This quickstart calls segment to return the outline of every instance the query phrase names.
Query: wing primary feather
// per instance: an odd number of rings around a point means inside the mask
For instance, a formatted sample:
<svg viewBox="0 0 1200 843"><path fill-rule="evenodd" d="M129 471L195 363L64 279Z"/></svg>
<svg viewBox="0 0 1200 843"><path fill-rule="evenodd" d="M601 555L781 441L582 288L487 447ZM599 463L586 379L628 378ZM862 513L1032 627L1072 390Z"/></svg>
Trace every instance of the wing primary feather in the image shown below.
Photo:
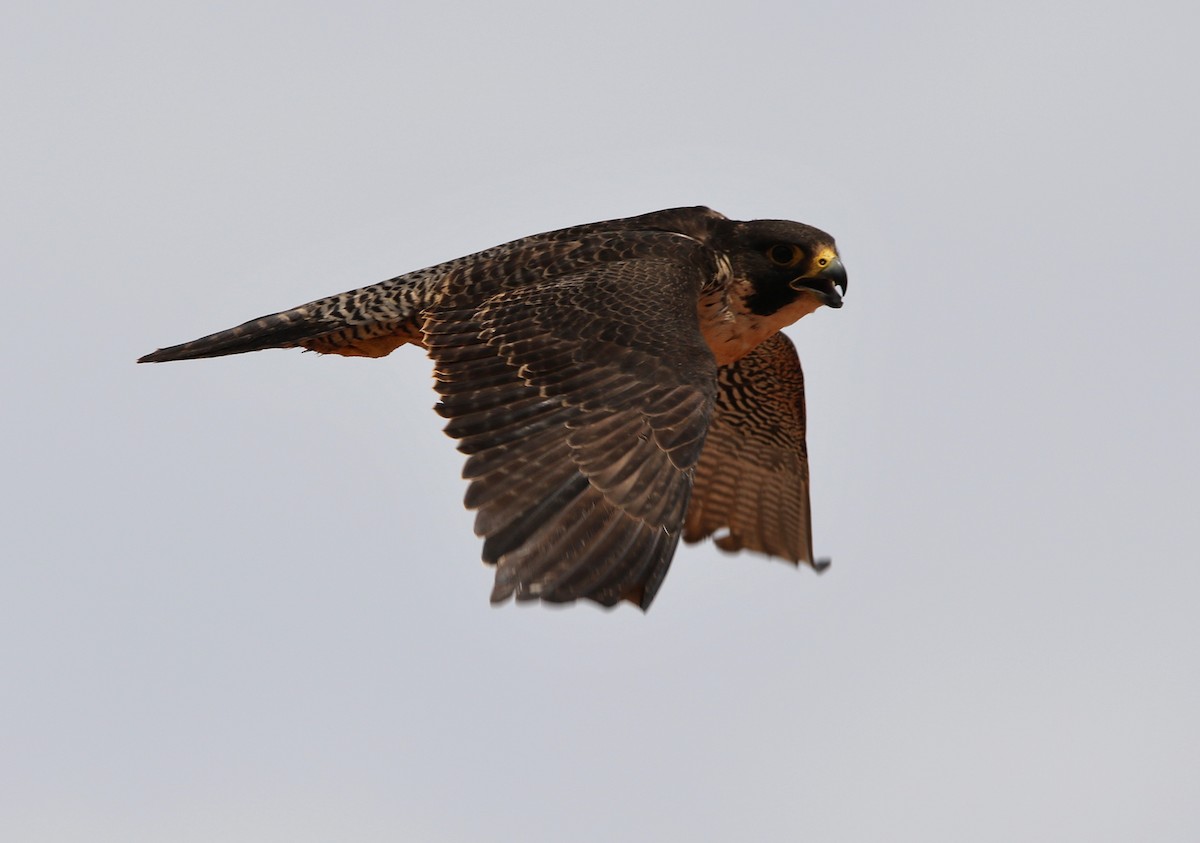
<svg viewBox="0 0 1200 843"><path fill-rule="evenodd" d="M558 487L503 528L488 536L484 542L483 555L485 561L496 563L502 556L518 547L532 535L544 521L560 508L583 492L589 485L586 477L573 471Z"/></svg>

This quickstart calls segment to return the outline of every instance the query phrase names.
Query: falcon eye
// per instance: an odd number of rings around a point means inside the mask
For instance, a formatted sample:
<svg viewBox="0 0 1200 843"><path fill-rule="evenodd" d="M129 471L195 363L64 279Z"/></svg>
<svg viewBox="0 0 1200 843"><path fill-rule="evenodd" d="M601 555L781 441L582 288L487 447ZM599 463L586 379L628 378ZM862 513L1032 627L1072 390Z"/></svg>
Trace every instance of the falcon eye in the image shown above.
<svg viewBox="0 0 1200 843"><path fill-rule="evenodd" d="M795 267L802 259L804 255L803 250L798 246L787 244L777 244L768 248L766 252L767 257L774 263L779 266L789 268Z"/></svg>

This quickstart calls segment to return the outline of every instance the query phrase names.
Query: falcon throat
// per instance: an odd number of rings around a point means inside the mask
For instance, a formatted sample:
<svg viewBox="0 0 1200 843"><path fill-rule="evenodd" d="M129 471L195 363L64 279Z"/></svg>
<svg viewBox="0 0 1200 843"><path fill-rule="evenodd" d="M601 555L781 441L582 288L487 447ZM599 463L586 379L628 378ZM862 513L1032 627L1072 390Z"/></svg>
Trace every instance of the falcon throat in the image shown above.
<svg viewBox="0 0 1200 843"><path fill-rule="evenodd" d="M841 308L846 286L845 270L838 256L828 257L826 252L825 262L815 280L825 283L811 287L803 285L803 278L785 285L767 283L747 277L732 278L731 270L725 278L720 277L702 293L699 304L699 316L702 333L719 366L728 365L748 354L764 340L823 306Z"/></svg>

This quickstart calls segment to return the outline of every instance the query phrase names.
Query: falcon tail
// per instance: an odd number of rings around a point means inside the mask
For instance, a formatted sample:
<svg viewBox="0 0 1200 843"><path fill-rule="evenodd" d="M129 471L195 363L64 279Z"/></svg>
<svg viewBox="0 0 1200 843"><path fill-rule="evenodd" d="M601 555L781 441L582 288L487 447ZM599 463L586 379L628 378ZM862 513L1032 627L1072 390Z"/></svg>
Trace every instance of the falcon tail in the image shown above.
<svg viewBox="0 0 1200 843"><path fill-rule="evenodd" d="M158 362L215 357L274 348L302 348L319 352L351 356L382 357L406 343L424 344L421 329L422 312L432 297L432 285L437 278L436 267L322 299L246 322L238 326L185 343L157 350L140 358L139 363Z"/></svg>
<svg viewBox="0 0 1200 843"><path fill-rule="evenodd" d="M274 348L286 348L302 346L305 341L328 332L328 328L308 316L305 306L278 313L256 319L230 329L222 331L188 342L157 350L140 358L138 363L157 362L216 357Z"/></svg>

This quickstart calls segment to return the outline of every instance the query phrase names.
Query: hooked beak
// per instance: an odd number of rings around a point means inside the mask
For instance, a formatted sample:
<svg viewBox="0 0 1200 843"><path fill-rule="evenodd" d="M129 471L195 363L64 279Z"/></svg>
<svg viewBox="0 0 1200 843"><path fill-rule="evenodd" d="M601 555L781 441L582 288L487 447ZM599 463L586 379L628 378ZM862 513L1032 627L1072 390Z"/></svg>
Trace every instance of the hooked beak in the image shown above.
<svg viewBox="0 0 1200 843"><path fill-rule="evenodd" d="M790 284L794 289L814 292L821 298L824 304L833 308L841 308L848 285L847 274L841 259L835 256L828 264L813 276L794 279Z"/></svg>

